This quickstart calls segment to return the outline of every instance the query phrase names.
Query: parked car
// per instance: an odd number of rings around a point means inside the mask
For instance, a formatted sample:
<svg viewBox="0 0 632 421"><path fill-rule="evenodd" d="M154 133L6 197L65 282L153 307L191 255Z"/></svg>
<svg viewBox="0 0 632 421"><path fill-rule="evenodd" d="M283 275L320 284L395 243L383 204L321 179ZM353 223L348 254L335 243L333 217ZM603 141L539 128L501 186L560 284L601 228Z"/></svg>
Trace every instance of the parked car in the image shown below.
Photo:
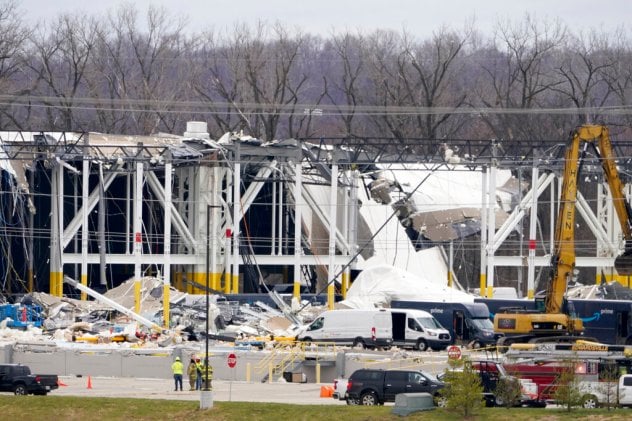
<svg viewBox="0 0 632 421"><path fill-rule="evenodd" d="M393 370L371 369L361 369L356 371L348 378L346 396L348 405L356 403L363 405L380 405L386 402L394 402L396 394L403 393L412 393L423 392L430 393L435 399L438 406L443 406L444 401L438 392L444 387L444 383L440 381L433 375L425 372L413 370Z"/></svg>
<svg viewBox="0 0 632 421"><path fill-rule="evenodd" d="M41 395L45 395L50 391L58 388L58 375L53 375L31 374L30 367L19 364L2 364L0 367L0 391L7 392L12 392L16 395L25 395L30 394Z"/></svg>

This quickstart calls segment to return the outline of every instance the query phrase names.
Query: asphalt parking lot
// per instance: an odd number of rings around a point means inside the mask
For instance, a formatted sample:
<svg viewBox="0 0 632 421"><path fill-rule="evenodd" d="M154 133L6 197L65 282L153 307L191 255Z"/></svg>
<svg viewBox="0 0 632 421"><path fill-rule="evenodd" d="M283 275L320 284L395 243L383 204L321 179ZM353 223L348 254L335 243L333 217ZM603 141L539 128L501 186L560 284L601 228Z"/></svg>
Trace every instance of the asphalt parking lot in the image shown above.
<svg viewBox="0 0 632 421"><path fill-rule="evenodd" d="M89 377L60 376L60 383L65 384L49 394L53 396L125 397L130 398L164 399L200 401L200 391L188 391L188 380L184 381L184 391L174 391L174 384L172 379L115 378L109 377ZM321 386L333 386L329 384L297 383L249 383L241 381L232 381L218 380L213 382L213 401L268 402L319 405L346 405L345 401L320 397ZM87 387L89 379L91 388Z"/></svg>

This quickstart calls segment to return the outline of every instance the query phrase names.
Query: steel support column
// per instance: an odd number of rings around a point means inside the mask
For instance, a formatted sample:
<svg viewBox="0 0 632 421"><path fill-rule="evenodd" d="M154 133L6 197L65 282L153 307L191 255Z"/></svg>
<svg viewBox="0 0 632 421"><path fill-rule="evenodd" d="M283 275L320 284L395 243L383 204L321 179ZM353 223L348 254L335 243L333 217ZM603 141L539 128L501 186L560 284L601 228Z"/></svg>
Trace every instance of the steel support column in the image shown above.
<svg viewBox="0 0 632 421"><path fill-rule="evenodd" d="M301 276L300 275L300 262L299 260L302 253L302 202L302 163L299 155L298 161L295 165L294 174L295 181L294 188L295 223L294 236L294 273L293 296L298 299L300 299Z"/></svg>
<svg viewBox="0 0 632 421"><path fill-rule="evenodd" d="M240 255L239 244L241 240L240 223L242 213L241 192L241 157L239 145L236 149L236 154L234 163L233 180L233 259L233 263L231 293L239 293L239 275Z"/></svg>
<svg viewBox="0 0 632 421"><path fill-rule="evenodd" d="M328 308L332 311L334 307L335 277L335 260L336 248L337 218L338 178L338 165L334 163L331 169L330 203L329 206L329 245L328 250L329 258L327 296Z"/></svg>
<svg viewBox="0 0 632 421"><path fill-rule="evenodd" d="M482 180L482 193L481 208L480 221L481 225L480 232L481 239L480 250L480 261L479 292L482 297L486 297L487 291L487 281L486 277L487 271L487 222L488 194L487 195L488 186L487 167L483 167L481 176Z"/></svg>
<svg viewBox="0 0 632 421"><path fill-rule="evenodd" d="M165 214L164 219L163 252L164 256L163 275L163 327L168 330L170 326L170 297L171 275L171 235L172 213L172 205L171 201L172 195L172 164L169 160L165 165L165 178L164 185L165 201L163 205Z"/></svg>
<svg viewBox="0 0 632 421"><path fill-rule="evenodd" d="M82 199L81 214L82 218L81 237L81 254L82 258L81 265L81 272L80 283L86 287L88 284L88 246L89 238L88 211L89 189L89 179L90 163L87 157L83 157L82 164ZM87 300L87 293L84 291L81 292L81 300Z"/></svg>
<svg viewBox="0 0 632 421"><path fill-rule="evenodd" d="M493 240L495 233L495 206L496 202L495 198L496 186L496 166L492 165L490 169L488 192L488 238ZM493 298L494 278L494 255L493 244L487 244L487 288L486 297Z"/></svg>
<svg viewBox="0 0 632 421"><path fill-rule="evenodd" d="M534 298L535 283L535 263L536 243L537 221L537 206L539 194L534 193L531 197L530 221L529 226L529 239L528 254L529 258L528 263L528 275L527 298L532 299ZM539 171L534 161L534 165L532 169L532 174L531 189L532 193L537 184Z"/></svg>
<svg viewBox="0 0 632 421"><path fill-rule="evenodd" d="M50 233L51 237L50 246L50 267L49 274L50 294L54 296L61 297L62 293L59 280L63 277L63 268L61 260L61 248L60 239L62 227L60 214L63 203L63 191L61 187L63 176L62 166L59 164L53 167L51 177L51 199L52 203L51 210L51 228Z"/></svg>
<svg viewBox="0 0 632 421"><path fill-rule="evenodd" d="M133 220L134 242L134 293L135 313L140 314L141 310L141 303L142 249L142 200L143 196L142 192L143 180L143 163L137 162L134 176L135 184L133 202Z"/></svg>

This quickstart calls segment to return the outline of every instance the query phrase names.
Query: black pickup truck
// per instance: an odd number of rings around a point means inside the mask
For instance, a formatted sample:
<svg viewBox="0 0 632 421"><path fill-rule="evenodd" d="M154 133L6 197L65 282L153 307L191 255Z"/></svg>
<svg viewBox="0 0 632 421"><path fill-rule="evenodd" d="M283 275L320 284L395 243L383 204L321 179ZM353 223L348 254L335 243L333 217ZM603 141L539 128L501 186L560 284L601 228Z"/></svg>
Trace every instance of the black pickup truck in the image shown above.
<svg viewBox="0 0 632 421"><path fill-rule="evenodd" d="M40 395L45 395L50 391L58 388L58 375L52 375L31 374L30 367L18 364L0 364L0 392L12 392L16 395L25 395L29 394Z"/></svg>
<svg viewBox="0 0 632 421"><path fill-rule="evenodd" d="M409 370L360 369L351 374L348 380L346 397L349 404L374 405L380 405L386 402L394 402L396 394L403 393L425 392L431 394L435 399L436 404L442 407L445 403L438 392L444 387L444 383L440 381L432 375L421 371Z"/></svg>

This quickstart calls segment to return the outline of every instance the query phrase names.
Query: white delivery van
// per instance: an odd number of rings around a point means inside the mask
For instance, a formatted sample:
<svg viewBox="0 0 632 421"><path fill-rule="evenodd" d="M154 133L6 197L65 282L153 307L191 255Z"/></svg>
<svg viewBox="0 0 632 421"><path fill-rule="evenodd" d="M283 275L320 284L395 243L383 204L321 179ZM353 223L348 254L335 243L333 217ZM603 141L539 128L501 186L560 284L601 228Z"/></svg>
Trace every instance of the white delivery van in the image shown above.
<svg viewBox="0 0 632 421"><path fill-rule="evenodd" d="M298 340L309 342L331 342L343 345L349 345L373 348L378 347L390 347L392 343L392 329L391 314L387 310L381 309L362 310L358 309L346 309L344 310L333 310L325 311L297 336Z"/></svg>
<svg viewBox="0 0 632 421"><path fill-rule="evenodd" d="M451 337L449 332L429 313L425 311L412 309L397 309L389 309L392 321L393 345L403 347L411 347L423 351L429 348L436 350L444 350L451 342Z"/></svg>

